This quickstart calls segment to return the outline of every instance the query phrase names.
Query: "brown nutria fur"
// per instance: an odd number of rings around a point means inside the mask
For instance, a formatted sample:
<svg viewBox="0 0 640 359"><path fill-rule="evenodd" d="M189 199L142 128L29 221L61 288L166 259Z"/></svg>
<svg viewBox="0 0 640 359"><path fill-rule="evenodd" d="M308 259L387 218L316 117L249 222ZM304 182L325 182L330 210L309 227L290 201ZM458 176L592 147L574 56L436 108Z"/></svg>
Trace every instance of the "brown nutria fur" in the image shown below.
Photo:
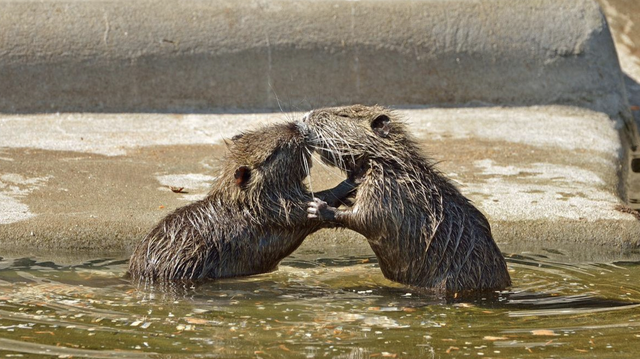
<svg viewBox="0 0 640 359"><path fill-rule="evenodd" d="M351 209L341 210L332 207L319 198L308 204L309 217L338 224L364 235L378 258L382 273L389 279L405 284L454 293L472 290L501 290L511 284L505 260L493 239L488 221L456 187L435 168L433 162L425 158L415 141L411 139L405 124L391 110L377 106L371 107L355 105L347 107L319 109L308 113L302 121L309 125L310 138L323 161L341 169L359 184Z"/></svg>
<svg viewBox="0 0 640 359"><path fill-rule="evenodd" d="M294 251L309 234L326 225L307 218L306 205L313 197L303 181L309 173L311 150L308 146L306 124L291 122L270 126L254 131L235 136L228 145L230 153L210 192L206 198L178 209L161 220L136 247L130 259L129 272L133 279L142 282L155 282L159 280L168 280L236 277L268 272L274 270L280 261ZM344 182L333 191L328 190L318 194L326 200L335 202L334 194L343 197L354 188Z"/></svg>

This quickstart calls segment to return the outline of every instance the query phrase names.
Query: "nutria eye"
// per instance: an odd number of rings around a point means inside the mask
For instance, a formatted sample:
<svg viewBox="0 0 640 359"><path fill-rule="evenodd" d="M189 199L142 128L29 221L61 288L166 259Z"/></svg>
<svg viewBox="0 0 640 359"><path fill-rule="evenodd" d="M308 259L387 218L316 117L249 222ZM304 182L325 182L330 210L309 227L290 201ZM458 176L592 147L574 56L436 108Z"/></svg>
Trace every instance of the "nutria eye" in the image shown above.
<svg viewBox="0 0 640 359"><path fill-rule="evenodd" d="M390 118L386 115L382 114L377 117L372 121L371 126L372 130L379 136L383 137L387 137L389 133L390 129Z"/></svg>
<svg viewBox="0 0 640 359"><path fill-rule="evenodd" d="M235 135L230 139L235 142L237 140L243 137L243 134L238 134L236 135Z"/></svg>
<svg viewBox="0 0 640 359"><path fill-rule="evenodd" d="M349 118L349 116L345 114L338 114L339 117L345 118Z"/></svg>

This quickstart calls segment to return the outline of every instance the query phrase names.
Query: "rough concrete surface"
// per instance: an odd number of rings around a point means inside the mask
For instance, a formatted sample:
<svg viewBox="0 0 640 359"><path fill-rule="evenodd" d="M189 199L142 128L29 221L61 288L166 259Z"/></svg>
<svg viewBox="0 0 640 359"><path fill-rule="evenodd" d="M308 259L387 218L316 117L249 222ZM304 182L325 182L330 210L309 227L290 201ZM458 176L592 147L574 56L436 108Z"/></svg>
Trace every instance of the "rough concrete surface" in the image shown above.
<svg viewBox="0 0 640 359"><path fill-rule="evenodd" d="M591 0L493 0L489 1L307 0L240 1L222 0L207 2L109 0L105 1L0 1L0 112L106 112L207 112L214 107L249 109L284 109L301 110L336 104L350 103L412 105L482 102L503 105L561 104L582 106L614 115L627 110L620 73L609 30L597 4Z"/></svg>
<svg viewBox="0 0 640 359"><path fill-rule="evenodd" d="M298 113L265 113L261 114L183 115L48 114L0 116L0 240L4 249L28 247L46 249L108 251L125 251L144 235L155 222L175 208L204 196L216 174L225 150L222 140L243 129L302 116ZM406 118L426 152L440 163L438 167L457 183L489 218L497 240L501 245L595 244L618 248L640 247L640 222L631 215L615 209L621 203L617 194L621 147L616 125L604 114L578 108L552 106L516 108L400 109L400 114ZM307 240L321 246L342 243L358 245L366 242L353 232L325 230ZM310 184L317 191L343 180L343 174L315 163ZM183 187L187 193L173 193L168 186Z"/></svg>

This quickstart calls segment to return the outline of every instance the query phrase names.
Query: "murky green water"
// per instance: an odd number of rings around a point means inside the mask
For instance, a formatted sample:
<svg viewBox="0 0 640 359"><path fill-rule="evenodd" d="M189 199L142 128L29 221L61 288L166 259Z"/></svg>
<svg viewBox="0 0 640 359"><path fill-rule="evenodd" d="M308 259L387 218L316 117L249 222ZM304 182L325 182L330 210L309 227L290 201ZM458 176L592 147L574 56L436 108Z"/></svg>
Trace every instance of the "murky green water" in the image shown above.
<svg viewBox="0 0 640 359"><path fill-rule="evenodd" d="M496 358L613 358L637 358L640 347L640 306L640 262L563 264L561 253L511 255L508 259L514 284L511 290L494 298L455 303L412 290L384 279L373 255L335 256L323 252L303 251L285 260L277 272L247 278L210 282L195 288L174 288L170 291L137 289L124 278L126 258L105 258L89 260L77 265L62 265L33 258L3 258L0 262L0 357L36 357L40 355L55 357L130 358L144 357L297 358L423 358L475 357Z"/></svg>

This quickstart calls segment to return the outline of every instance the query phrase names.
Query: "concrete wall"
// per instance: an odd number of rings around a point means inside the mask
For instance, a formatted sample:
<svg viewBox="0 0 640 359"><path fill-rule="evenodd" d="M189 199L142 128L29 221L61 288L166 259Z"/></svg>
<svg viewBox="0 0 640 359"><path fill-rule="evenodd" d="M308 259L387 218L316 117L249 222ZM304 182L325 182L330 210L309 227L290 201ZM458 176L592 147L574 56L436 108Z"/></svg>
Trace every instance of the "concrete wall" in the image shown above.
<svg viewBox="0 0 640 359"><path fill-rule="evenodd" d="M0 0L0 112L101 111L113 112L194 111L210 112L212 108L277 109L280 101L285 109L306 109L319 106L353 103L396 105L469 103L475 101L506 105L561 104L584 106L613 115L627 109L621 75L609 30L597 4L590 0L402 1L398 0L338 1L329 0L219 1L14 1Z"/></svg>

